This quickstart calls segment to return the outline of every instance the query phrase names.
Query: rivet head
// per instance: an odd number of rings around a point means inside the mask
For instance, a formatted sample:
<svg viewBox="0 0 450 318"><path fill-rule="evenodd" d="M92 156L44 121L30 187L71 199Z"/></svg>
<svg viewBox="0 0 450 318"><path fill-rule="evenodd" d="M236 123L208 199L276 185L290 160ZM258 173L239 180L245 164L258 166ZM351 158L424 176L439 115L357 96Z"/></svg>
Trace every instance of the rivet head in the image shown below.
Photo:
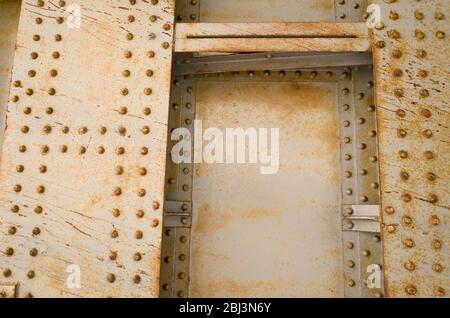
<svg viewBox="0 0 450 318"><path fill-rule="evenodd" d="M120 235L119 234L117 230L112 230L110 234L110 235L112 238L116 238Z"/></svg>
<svg viewBox="0 0 450 318"><path fill-rule="evenodd" d="M387 232L392 234L393 233L396 231L396 226L391 224L392 225L388 225L386 228Z"/></svg>
<svg viewBox="0 0 450 318"><path fill-rule="evenodd" d="M437 287L434 291L435 296L440 297L444 297L446 295L445 290L445 289L441 287Z"/></svg>
<svg viewBox="0 0 450 318"><path fill-rule="evenodd" d="M412 218L408 216L403 216L402 219L402 223L405 225L411 225L412 223Z"/></svg>
<svg viewBox="0 0 450 318"><path fill-rule="evenodd" d="M438 263L434 263L432 266L432 270L435 272L439 273L443 271L443 267L442 265Z"/></svg>
<svg viewBox="0 0 450 318"><path fill-rule="evenodd" d="M355 281L353 280L349 280L348 279L347 284L349 287L354 287L355 285Z"/></svg>
<svg viewBox="0 0 450 318"><path fill-rule="evenodd" d="M403 242L404 246L408 248L410 248L414 247L414 243L412 239L405 239Z"/></svg>
<svg viewBox="0 0 450 318"><path fill-rule="evenodd" d="M107 276L107 281L111 283L114 283L116 279L115 275L111 273L110 272Z"/></svg>
<svg viewBox="0 0 450 318"><path fill-rule="evenodd" d="M391 215L395 213L395 209L391 206L389 206L385 208L385 211L386 213Z"/></svg>
<svg viewBox="0 0 450 318"><path fill-rule="evenodd" d="M414 271L416 267L414 262L410 261L408 263L407 261L404 265L404 268L409 271Z"/></svg>
<svg viewBox="0 0 450 318"><path fill-rule="evenodd" d="M436 194L431 193L431 194L428 195L428 200L429 202L434 204L438 202L438 198Z"/></svg>
<svg viewBox="0 0 450 318"><path fill-rule="evenodd" d="M435 226L439 225L440 223L440 219L437 215L433 215L432 217L431 215L430 222L431 224Z"/></svg>
<svg viewBox="0 0 450 318"><path fill-rule="evenodd" d="M409 285L405 287L405 292L409 295L416 295L417 291L417 288L416 287L412 285Z"/></svg>
<svg viewBox="0 0 450 318"><path fill-rule="evenodd" d="M35 248L33 248L29 251L29 255L33 257L36 256L37 256L38 252L39 251Z"/></svg>
<svg viewBox="0 0 450 318"><path fill-rule="evenodd" d="M112 260L112 261L117 259L117 255L118 255L116 251L111 251L109 255L109 259Z"/></svg>
<svg viewBox="0 0 450 318"><path fill-rule="evenodd" d="M439 240L434 240L432 243L432 245L433 249L437 250L441 249L442 245L442 242Z"/></svg>

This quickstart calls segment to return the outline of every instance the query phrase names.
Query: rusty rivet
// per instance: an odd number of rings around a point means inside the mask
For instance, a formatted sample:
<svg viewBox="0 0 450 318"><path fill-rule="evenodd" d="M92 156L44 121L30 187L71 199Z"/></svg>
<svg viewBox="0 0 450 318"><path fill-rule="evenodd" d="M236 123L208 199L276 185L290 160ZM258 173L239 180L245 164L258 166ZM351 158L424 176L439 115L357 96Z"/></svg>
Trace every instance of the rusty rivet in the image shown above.
<svg viewBox="0 0 450 318"><path fill-rule="evenodd" d="M431 193L431 194L428 195L428 200L430 203L434 203L433 204L438 202L438 198L436 194Z"/></svg>
<svg viewBox="0 0 450 318"><path fill-rule="evenodd" d="M394 95L399 98L404 97L404 90L401 88L397 88L393 90Z"/></svg>
<svg viewBox="0 0 450 318"><path fill-rule="evenodd" d="M170 48L170 44L167 42L163 42L162 45L163 48L166 49Z"/></svg>
<svg viewBox="0 0 450 318"><path fill-rule="evenodd" d="M439 273L443 271L443 267L442 265L438 263L434 263L432 266L432 270L435 272Z"/></svg>
<svg viewBox="0 0 450 318"><path fill-rule="evenodd" d="M434 159L434 155L433 152L429 151L426 151L424 154L426 159L430 160L433 159Z"/></svg>
<svg viewBox="0 0 450 318"><path fill-rule="evenodd" d="M347 284L349 287L354 287L355 285L355 281L353 280L349 280L348 279Z"/></svg>
<svg viewBox="0 0 450 318"><path fill-rule="evenodd" d="M403 202L410 202L412 199L411 195L410 195L406 193L405 193L401 195L401 198Z"/></svg>
<svg viewBox="0 0 450 318"><path fill-rule="evenodd" d="M391 30L387 32L388 36L393 39L399 39L400 37L400 33L396 30Z"/></svg>
<svg viewBox="0 0 450 318"><path fill-rule="evenodd" d="M404 118L406 116L406 112L402 109L398 109L396 112L396 115L401 118Z"/></svg>
<svg viewBox="0 0 450 318"><path fill-rule="evenodd" d="M143 232L139 230L138 229L135 233L135 238L138 239L142 239L143 237Z"/></svg>
<svg viewBox="0 0 450 318"><path fill-rule="evenodd" d="M426 89L422 89L419 91L419 95L424 98L429 97L429 91Z"/></svg>
<svg viewBox="0 0 450 318"><path fill-rule="evenodd" d="M163 25L163 29L167 31L168 31L172 28L171 27L170 23L166 23Z"/></svg>
<svg viewBox="0 0 450 318"><path fill-rule="evenodd" d="M151 95L152 93L152 89L150 88L145 88L144 90L144 94L147 95Z"/></svg>
<svg viewBox="0 0 450 318"><path fill-rule="evenodd" d="M40 165L39 170L40 173L46 173L47 171L47 166L45 165Z"/></svg>
<svg viewBox="0 0 450 318"><path fill-rule="evenodd" d="M406 137L407 133L404 129L398 129L397 132L397 136L400 138L402 138Z"/></svg>
<svg viewBox="0 0 450 318"><path fill-rule="evenodd" d="M403 242L404 246L408 248L410 248L414 247L414 243L412 239L405 239Z"/></svg>
<svg viewBox="0 0 450 318"><path fill-rule="evenodd" d="M423 117L430 118L432 115L430 110L424 108L420 110L420 113Z"/></svg>
<svg viewBox="0 0 450 318"><path fill-rule="evenodd" d="M436 176L434 173L430 172L426 175L427 180L431 181L435 181L437 177Z"/></svg>
<svg viewBox="0 0 450 318"><path fill-rule="evenodd" d="M110 272L107 276L107 281L111 283L114 283L116 279L115 275L111 273Z"/></svg>
<svg viewBox="0 0 450 318"><path fill-rule="evenodd" d="M139 197L144 197L146 194L146 190L142 188L138 190L137 193Z"/></svg>
<svg viewBox="0 0 450 318"><path fill-rule="evenodd" d="M125 148L123 147L117 147L116 152L117 155L123 155L125 152Z"/></svg>
<svg viewBox="0 0 450 318"><path fill-rule="evenodd" d="M444 39L445 37L445 33L442 31L437 31L436 33L436 37L439 39Z"/></svg>
<svg viewBox="0 0 450 318"><path fill-rule="evenodd" d="M179 239L181 243L186 243L187 241L187 237L183 235L182 234Z"/></svg>
<svg viewBox="0 0 450 318"><path fill-rule="evenodd" d="M114 229L114 230L111 231L110 236L113 238L117 238L119 235L118 231Z"/></svg>
<svg viewBox="0 0 450 318"><path fill-rule="evenodd" d="M420 30L416 29L415 32L415 37L420 40L424 39L425 37L425 33Z"/></svg>
<svg viewBox="0 0 450 318"><path fill-rule="evenodd" d="M353 174L349 171L345 171L344 174L345 178L350 178L352 175Z"/></svg>
<svg viewBox="0 0 450 318"><path fill-rule="evenodd" d="M17 103L19 100L19 96L15 95L11 97L11 101L15 103Z"/></svg>
<svg viewBox="0 0 450 318"><path fill-rule="evenodd" d="M31 270L27 273L27 277L30 279L33 279L35 276L35 272Z"/></svg>
<svg viewBox="0 0 450 318"><path fill-rule="evenodd" d="M431 138L433 136L433 132L429 129L426 129L422 131L422 135L426 138Z"/></svg>
<svg viewBox="0 0 450 318"><path fill-rule="evenodd" d="M12 205L10 209L11 211L11 212L15 213L19 212L20 209L18 205L13 205L13 207Z"/></svg>
<svg viewBox="0 0 450 318"><path fill-rule="evenodd" d="M346 245L347 249L353 249L354 245L352 242L347 242Z"/></svg>
<svg viewBox="0 0 450 318"><path fill-rule="evenodd" d="M131 33L127 33L126 37L128 41L129 40L132 40L134 37L135 36Z"/></svg>
<svg viewBox="0 0 450 318"><path fill-rule="evenodd" d="M389 17L390 19L395 21L396 20L399 18L399 14L398 13L394 11L390 11Z"/></svg>
<svg viewBox="0 0 450 318"><path fill-rule="evenodd" d="M417 293L417 289L416 287L412 285L407 285L409 286L405 287L405 292L409 295L415 295Z"/></svg>
<svg viewBox="0 0 450 318"><path fill-rule="evenodd" d="M181 280L185 279L186 275L184 272L179 272L181 273L177 273L179 274L177 275L180 280Z"/></svg>
<svg viewBox="0 0 450 318"><path fill-rule="evenodd" d="M400 150L399 153L399 157L403 159L409 158L408 157L408 152L404 150Z"/></svg>
<svg viewBox="0 0 450 318"><path fill-rule="evenodd" d="M38 252L39 251L35 248L33 248L29 251L29 255L33 257L37 256Z"/></svg>
<svg viewBox="0 0 450 318"><path fill-rule="evenodd" d="M367 257L371 255L371 252L368 250L364 250L362 254L363 254L363 256Z"/></svg>
<svg viewBox="0 0 450 318"><path fill-rule="evenodd" d="M395 213L395 209L391 206L389 206L385 208L385 212L390 215L394 214Z"/></svg>
<svg viewBox="0 0 450 318"><path fill-rule="evenodd" d="M28 88L25 93L27 94L25 95L32 96L34 93L33 89Z"/></svg>
<svg viewBox="0 0 450 318"><path fill-rule="evenodd" d="M143 167L139 168L139 173L141 176L145 176L147 173L147 169Z"/></svg>
<svg viewBox="0 0 450 318"><path fill-rule="evenodd" d="M87 149L85 146L80 146L79 150L79 154L81 154L81 155L86 153Z"/></svg>
<svg viewBox="0 0 450 318"><path fill-rule="evenodd" d="M440 219L437 215L433 215L432 217L431 215L430 222L431 224L435 226L439 225L440 223Z"/></svg>
<svg viewBox="0 0 450 318"><path fill-rule="evenodd" d="M116 187L113 191L113 194L116 196L120 196L122 193L122 191L120 187Z"/></svg>
<svg viewBox="0 0 450 318"><path fill-rule="evenodd" d="M401 77L403 75L403 71L400 69L396 68L395 70L394 68L393 75L395 77Z"/></svg>
<svg viewBox="0 0 450 318"><path fill-rule="evenodd" d="M445 16L442 12L438 11L436 11L434 16L436 20L442 20L446 17Z"/></svg>
<svg viewBox="0 0 450 318"><path fill-rule="evenodd" d="M146 147L141 147L140 152L141 155L145 155L148 154L148 148Z"/></svg>
<svg viewBox="0 0 450 318"><path fill-rule="evenodd" d="M3 272L4 277L10 277L12 275L12 271L11 270L7 268L7 270L6 268Z"/></svg>
<svg viewBox="0 0 450 318"><path fill-rule="evenodd" d="M417 10L414 13L415 19L419 20L423 20L424 16L424 15L421 11Z"/></svg>
<svg viewBox="0 0 450 318"><path fill-rule="evenodd" d="M136 284L139 284L141 280L141 277L139 275L135 275L133 278L133 282Z"/></svg>
<svg viewBox="0 0 450 318"><path fill-rule="evenodd" d="M16 192L20 192L22 190L22 186L20 184L16 184L15 186L14 184L13 190Z"/></svg>
<svg viewBox="0 0 450 318"><path fill-rule="evenodd" d="M348 196L352 195L353 194L353 190L351 188L347 188L345 192Z"/></svg>
<svg viewBox="0 0 450 318"><path fill-rule="evenodd" d="M376 47L381 49L382 48L386 47L385 46L385 42L383 41L377 41L375 44Z"/></svg>
<svg viewBox="0 0 450 318"><path fill-rule="evenodd" d="M345 154L344 158L346 161L350 161L352 158L353 157L349 154Z"/></svg>
<svg viewBox="0 0 450 318"><path fill-rule="evenodd" d="M152 208L155 210L158 210L160 206L159 202L158 201L154 201L152 204Z"/></svg>
<svg viewBox="0 0 450 318"><path fill-rule="evenodd" d="M25 115L26 114L27 115L31 114L32 110L30 107L25 107L23 111Z"/></svg>
<svg viewBox="0 0 450 318"><path fill-rule="evenodd" d="M433 240L432 245L433 249L437 250L441 249L442 245L442 242L441 241L436 239L437 240Z"/></svg>
<svg viewBox="0 0 450 318"><path fill-rule="evenodd" d="M408 216L403 216L402 219L402 223L405 225L411 225L412 223L412 218Z"/></svg>
<svg viewBox="0 0 450 318"><path fill-rule="evenodd" d="M140 218L144 217L145 213L144 210L140 209L136 212L136 217L139 218Z"/></svg>
<svg viewBox="0 0 450 318"><path fill-rule="evenodd" d="M394 58L400 58L402 56L402 52L400 50L396 49L391 52L393 53L391 53Z"/></svg>
<svg viewBox="0 0 450 318"><path fill-rule="evenodd" d="M41 214L43 212L43 208L40 206L36 206L34 210L35 213L37 214Z"/></svg>
<svg viewBox="0 0 450 318"><path fill-rule="evenodd" d="M116 260L118 255L116 251L111 251L109 255L109 259L113 261L114 260Z"/></svg>
<svg viewBox="0 0 450 318"><path fill-rule="evenodd" d="M356 267L355 266L355 262L351 260L347 261L347 267L352 268Z"/></svg>
<svg viewBox="0 0 450 318"><path fill-rule="evenodd" d="M44 193L45 191L45 187L43 185L39 185L36 189L36 192L40 194Z"/></svg>
<svg viewBox="0 0 450 318"><path fill-rule="evenodd" d="M139 261L143 258L142 257L141 253L137 252L135 254L134 252L133 259L135 261Z"/></svg>
<svg viewBox="0 0 450 318"><path fill-rule="evenodd" d="M20 145L19 148L19 152L26 152L27 148L25 145Z"/></svg>
<svg viewBox="0 0 450 318"><path fill-rule="evenodd" d="M8 232L11 236L12 235L16 234L17 230L17 228L13 226L10 226L8 230Z"/></svg>
<svg viewBox="0 0 450 318"><path fill-rule="evenodd" d="M159 224L159 220L155 219L152 221L152 225L150 225L154 228L156 228Z"/></svg>
<svg viewBox="0 0 450 318"><path fill-rule="evenodd" d="M17 166L16 167L16 171L20 173L24 171L24 166L23 165L19 165Z"/></svg>
<svg viewBox="0 0 450 318"><path fill-rule="evenodd" d="M379 188L379 184L376 182L372 182L370 185L372 189L378 189Z"/></svg>
<svg viewBox="0 0 450 318"><path fill-rule="evenodd" d="M404 268L409 271L414 271L416 267L414 262L410 261L408 263L407 261L404 265Z"/></svg>
<svg viewBox="0 0 450 318"><path fill-rule="evenodd" d="M420 49L418 50L417 51L417 57L421 58L425 58L427 56L427 52L425 50L421 49Z"/></svg>
<svg viewBox="0 0 450 318"><path fill-rule="evenodd" d="M32 234L34 235L38 235L42 232L41 231L39 227L34 227L32 231Z"/></svg>
<svg viewBox="0 0 450 318"><path fill-rule="evenodd" d="M400 173L400 178L405 181L409 179L409 173L406 171L402 170Z"/></svg>
<svg viewBox="0 0 450 318"><path fill-rule="evenodd" d="M7 249L6 247L5 254L8 256L12 256L14 253L14 249L10 247L8 247Z"/></svg>
<svg viewBox="0 0 450 318"><path fill-rule="evenodd" d="M112 210L112 215L115 217L119 217L121 213L119 209L115 208Z"/></svg>
<svg viewBox="0 0 450 318"><path fill-rule="evenodd" d="M386 227L387 232L389 233L393 233L397 230L396 229L395 225L391 225L393 224L389 225Z"/></svg>

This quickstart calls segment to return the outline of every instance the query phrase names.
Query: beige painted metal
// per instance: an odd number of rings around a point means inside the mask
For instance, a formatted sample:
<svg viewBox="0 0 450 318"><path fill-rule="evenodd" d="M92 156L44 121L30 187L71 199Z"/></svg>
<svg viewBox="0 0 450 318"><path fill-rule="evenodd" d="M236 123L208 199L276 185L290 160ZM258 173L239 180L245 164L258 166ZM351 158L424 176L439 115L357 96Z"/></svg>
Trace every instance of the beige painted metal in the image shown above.
<svg viewBox="0 0 450 318"><path fill-rule="evenodd" d="M364 52L369 50L367 26L363 23L247 23L181 23L177 25L175 49L176 52L259 52L307 52L311 51L318 52Z"/></svg>
<svg viewBox="0 0 450 318"><path fill-rule="evenodd" d="M0 42L0 150L3 139L3 132L5 128L6 111L9 93L11 74L15 49L16 38L19 18L20 6L21 1L17 0L0 0L0 35L1 33Z"/></svg>
<svg viewBox="0 0 450 318"><path fill-rule="evenodd" d="M384 259L386 295L390 297L448 297L450 291L449 258L449 229L450 135L449 91L450 71L448 60L450 46L448 40L450 3L446 0L425 0L421 1L376 1L381 8L382 22L374 32L374 66L378 115L379 148Z"/></svg>
<svg viewBox="0 0 450 318"><path fill-rule="evenodd" d="M291 71L286 81L276 75L266 81L231 78L227 81L221 80L199 81L196 88L196 118L203 120L203 128L214 127L221 129L228 127L280 127L280 171L274 175L261 175L257 165L217 164L196 164L194 168L190 292L191 297L250 296L334 297L343 295L339 191L339 141L338 132L336 82L318 81L307 81L297 82Z"/></svg>
<svg viewBox="0 0 450 318"><path fill-rule="evenodd" d="M168 110L170 87L174 0L146 1L93 1L81 0L76 3L81 10L81 28L76 28L77 15L68 17L69 5L64 2L36 1L24 2L21 11L15 62L0 172L0 206L1 210L0 253L1 283L19 283L18 297L144 297L159 296L159 267ZM77 265L81 271L81 288L71 288L65 280L76 284Z"/></svg>

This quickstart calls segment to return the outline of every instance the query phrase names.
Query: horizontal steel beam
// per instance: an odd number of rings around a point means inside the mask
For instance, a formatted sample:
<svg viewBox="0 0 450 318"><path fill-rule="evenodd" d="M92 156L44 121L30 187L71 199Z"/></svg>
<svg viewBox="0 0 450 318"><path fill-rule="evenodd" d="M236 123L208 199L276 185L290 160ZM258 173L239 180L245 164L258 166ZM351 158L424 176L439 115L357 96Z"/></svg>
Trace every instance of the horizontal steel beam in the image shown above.
<svg viewBox="0 0 450 318"><path fill-rule="evenodd" d="M180 57L176 60L175 75L200 74L243 71L281 70L298 69L321 68L372 65L372 56L368 53L322 53L318 54L306 53L250 53L248 54L239 54L201 57L185 56Z"/></svg>
<svg viewBox="0 0 450 318"><path fill-rule="evenodd" d="M365 23L180 23L176 25L175 52L221 52L225 53L238 52L365 52L370 50L367 27Z"/></svg>

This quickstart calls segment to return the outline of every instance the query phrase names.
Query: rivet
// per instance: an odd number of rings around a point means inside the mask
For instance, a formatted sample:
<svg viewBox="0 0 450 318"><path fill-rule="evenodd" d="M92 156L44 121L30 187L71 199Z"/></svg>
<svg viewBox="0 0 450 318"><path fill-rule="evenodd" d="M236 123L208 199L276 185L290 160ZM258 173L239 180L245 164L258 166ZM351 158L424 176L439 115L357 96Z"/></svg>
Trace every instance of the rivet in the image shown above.
<svg viewBox="0 0 450 318"><path fill-rule="evenodd" d="M412 199L411 195L405 193L401 195L401 198L403 202L410 202Z"/></svg>
<svg viewBox="0 0 450 318"><path fill-rule="evenodd" d="M164 49L168 49L170 46L171 45L167 42L163 42L162 45L162 46Z"/></svg>
<svg viewBox="0 0 450 318"><path fill-rule="evenodd" d="M32 88L31 90L30 88L26 90L26 95L31 96L35 93L34 92Z"/></svg>
<svg viewBox="0 0 450 318"><path fill-rule="evenodd" d="M377 48L381 48L380 49L385 47L385 42L383 41L377 41L375 44Z"/></svg>
<svg viewBox="0 0 450 318"><path fill-rule="evenodd" d="M389 206L385 208L385 212L390 215L394 214L395 213L395 209L391 206Z"/></svg>
<svg viewBox="0 0 450 318"><path fill-rule="evenodd" d="M432 270L435 272L439 273L443 271L443 267L442 265L438 263L434 263L432 266Z"/></svg>
<svg viewBox="0 0 450 318"><path fill-rule="evenodd" d="M371 255L371 252L368 250L364 250L362 254L363 254L363 256L367 257Z"/></svg>
<svg viewBox="0 0 450 318"><path fill-rule="evenodd" d="M408 263L407 261L404 265L404 268L409 271L414 271L416 267L414 262L410 261Z"/></svg>
<svg viewBox="0 0 450 318"><path fill-rule="evenodd" d="M425 50L421 49L420 49L418 50L417 51L417 57L421 58L425 58L427 56L427 52Z"/></svg>
<svg viewBox="0 0 450 318"><path fill-rule="evenodd" d="M135 275L133 278L133 282L136 284L140 283L141 279L142 278L138 275Z"/></svg>
<svg viewBox="0 0 450 318"><path fill-rule="evenodd" d="M431 215L430 222L431 224L435 226L439 225L440 223L440 219L437 215L433 215L432 217Z"/></svg>
<svg viewBox="0 0 450 318"><path fill-rule="evenodd" d="M419 91L419 95L424 98L429 97L429 91L426 89L422 89Z"/></svg>
<svg viewBox="0 0 450 318"><path fill-rule="evenodd" d="M147 173L147 169L143 167L139 168L139 173L141 176L145 176Z"/></svg>
<svg viewBox="0 0 450 318"><path fill-rule="evenodd" d="M424 109L424 108L420 110L420 114L424 117L429 118L433 115L431 113L428 109Z"/></svg>
<svg viewBox="0 0 450 318"><path fill-rule="evenodd" d="M115 275L111 273L110 272L107 276L107 281L111 283L114 283L116 279Z"/></svg>
<svg viewBox="0 0 450 318"><path fill-rule="evenodd" d="M149 58L154 58L156 54L155 53L154 51L149 51L148 50L147 55Z"/></svg>
<svg viewBox="0 0 450 318"><path fill-rule="evenodd" d="M402 138L406 137L407 133L404 129L398 129L397 132L397 136L400 138Z"/></svg>
<svg viewBox="0 0 450 318"><path fill-rule="evenodd" d="M11 236L12 235L16 234L17 230L17 228L13 226L10 226L8 230L8 232Z"/></svg>
<svg viewBox="0 0 450 318"><path fill-rule="evenodd" d="M121 213L119 209L115 208L112 210L112 215L115 217L119 217Z"/></svg>
<svg viewBox="0 0 450 318"><path fill-rule="evenodd" d="M406 116L406 112L402 109L398 109L396 112L396 115L401 118L404 118Z"/></svg>
<svg viewBox="0 0 450 318"><path fill-rule="evenodd" d="M439 240L433 240L433 241L432 245L433 249L437 250L441 249L442 245L442 242Z"/></svg>
<svg viewBox="0 0 450 318"><path fill-rule="evenodd" d="M111 251L109 255L109 259L112 260L112 261L117 259L117 255L118 255L116 251Z"/></svg>
<svg viewBox="0 0 450 318"><path fill-rule="evenodd" d="M33 248L29 251L29 255L33 257L37 256L38 252L39 251L35 248Z"/></svg>
<svg viewBox="0 0 450 318"><path fill-rule="evenodd" d="M427 180L431 181L435 181L436 179L436 175L434 173L430 172L426 175Z"/></svg>
<svg viewBox="0 0 450 318"><path fill-rule="evenodd" d="M379 184L376 182L372 182L370 185L372 189L378 189L379 188Z"/></svg>
<svg viewBox="0 0 450 318"><path fill-rule="evenodd" d="M403 71L400 69L396 68L395 70L394 68L393 75L395 77L401 77L403 75Z"/></svg>
<svg viewBox="0 0 450 318"><path fill-rule="evenodd" d="M356 267L355 266L355 262L351 260L350 259L347 263L347 267L352 268Z"/></svg>
<svg viewBox="0 0 450 318"><path fill-rule="evenodd" d="M11 97L11 101L15 103L17 103L19 100L19 96L15 95Z"/></svg>
<svg viewBox="0 0 450 318"><path fill-rule="evenodd" d="M33 36L33 40L35 41L39 41L40 40L40 36L36 34ZM37 19L36 21L38 21ZM40 21L42 21L41 19Z"/></svg>
<svg viewBox="0 0 450 318"><path fill-rule="evenodd" d="M125 152L125 148L123 147L117 147L116 152L117 155L123 155Z"/></svg>
<svg viewBox="0 0 450 318"><path fill-rule="evenodd" d="M152 206L154 210L158 210L160 206L159 202L158 201L154 201L152 205Z"/></svg>
<svg viewBox="0 0 450 318"><path fill-rule="evenodd" d="M425 33L420 30L416 29L415 32L415 37L420 40L424 39L425 37Z"/></svg>
<svg viewBox="0 0 450 318"><path fill-rule="evenodd" d="M396 30L391 30L387 32L388 36L393 39L399 39L400 37L400 33Z"/></svg>
<svg viewBox="0 0 450 318"><path fill-rule="evenodd" d="M182 234L179 239L181 243L186 243L187 241L187 237L183 235Z"/></svg>
<svg viewBox="0 0 450 318"><path fill-rule="evenodd" d="M411 225L412 223L412 218L408 216L403 216L402 219L402 223L405 225Z"/></svg>
<svg viewBox="0 0 450 318"><path fill-rule="evenodd" d="M400 58L402 56L402 52L400 50L396 49L391 52L393 53L391 53L394 58Z"/></svg>
<svg viewBox="0 0 450 318"><path fill-rule="evenodd" d="M402 170L400 173L400 178L405 181L409 179L409 173L406 171Z"/></svg>
<svg viewBox="0 0 450 318"><path fill-rule="evenodd" d="M438 198L436 194L431 193L431 194L428 195L428 200L430 203L434 203L433 204L438 202Z"/></svg>
<svg viewBox="0 0 450 318"><path fill-rule="evenodd" d="M345 228L349 230L350 230L354 228L354 223L349 221L347 223L346 221Z"/></svg>
<svg viewBox="0 0 450 318"><path fill-rule="evenodd" d="M143 232L139 230L138 229L135 233L135 238L138 239L142 239L143 237Z"/></svg>
<svg viewBox="0 0 450 318"><path fill-rule="evenodd" d="M12 271L9 269L5 269L3 272L4 277L10 277L12 275Z"/></svg>
<svg viewBox="0 0 450 318"><path fill-rule="evenodd" d="M414 247L414 243L412 239L405 239L403 242L404 246L408 248L410 248Z"/></svg>
<svg viewBox="0 0 450 318"><path fill-rule="evenodd" d="M113 238L117 238L119 235L118 231L114 229L114 230L111 231L110 236Z"/></svg>
<svg viewBox="0 0 450 318"><path fill-rule="evenodd" d="M149 107L145 107L144 109L143 107L143 111L144 115L148 115L147 116L151 114L151 109Z"/></svg>
<svg viewBox="0 0 450 318"><path fill-rule="evenodd" d="M396 229L395 225L391 225L393 224L389 225L386 227L387 232L389 233L393 233L397 230Z"/></svg>
<svg viewBox="0 0 450 318"><path fill-rule="evenodd" d="M27 148L25 145L20 145L19 148L19 152L26 152Z"/></svg>
<svg viewBox="0 0 450 318"><path fill-rule="evenodd" d="M142 257L141 253L137 252L135 254L134 252L133 259L135 261L139 261L143 258Z"/></svg>
<svg viewBox="0 0 450 318"><path fill-rule="evenodd" d="M353 249L354 245L352 242L347 242L346 246L348 250L349 249Z"/></svg>
<svg viewBox="0 0 450 318"><path fill-rule="evenodd" d="M349 154L345 154L344 158L346 161L350 161L352 158L353 157Z"/></svg>
<svg viewBox="0 0 450 318"><path fill-rule="evenodd" d="M148 126L144 126L141 130L142 133L144 134L148 134L150 132L150 128Z"/></svg>
<svg viewBox="0 0 450 318"><path fill-rule="evenodd" d="M417 293L417 289L416 287L412 285L409 285L405 288L405 292L409 295L415 295Z"/></svg>
<svg viewBox="0 0 450 318"><path fill-rule="evenodd" d="M144 217L145 213L144 210L140 209L136 212L136 217L139 218L140 218Z"/></svg>
<svg viewBox="0 0 450 318"><path fill-rule="evenodd" d="M394 95L399 98L404 97L404 93L403 89L399 88L397 88L393 90Z"/></svg>
<svg viewBox="0 0 450 318"><path fill-rule="evenodd" d="M347 188L345 192L348 196L352 195L353 194L353 190L351 188Z"/></svg>
<svg viewBox="0 0 450 318"><path fill-rule="evenodd" d="M414 13L415 18L418 20L423 20L424 16L424 14L418 10L417 9Z"/></svg>
<svg viewBox="0 0 450 318"><path fill-rule="evenodd" d="M442 20L446 17L445 16L442 12L436 11L434 16L436 20Z"/></svg>
<svg viewBox="0 0 450 318"><path fill-rule="evenodd" d="M437 31L436 33L436 37L439 39L441 39L445 38L445 33L442 31Z"/></svg>
<svg viewBox="0 0 450 318"><path fill-rule="evenodd" d="M152 89L150 88L145 88L144 90L144 94L147 95L151 95L152 93Z"/></svg>
<svg viewBox="0 0 450 318"><path fill-rule="evenodd" d="M397 20L399 17L398 13L394 11L390 11L389 18L392 20Z"/></svg>
<svg viewBox="0 0 450 318"><path fill-rule="evenodd" d="M344 174L345 178L350 178L352 175L353 174L349 171L345 171Z"/></svg>
<svg viewBox="0 0 450 318"><path fill-rule="evenodd" d="M349 287L354 287L355 285L355 281L353 280L349 280L348 279L347 284Z"/></svg>
<svg viewBox="0 0 450 318"><path fill-rule="evenodd" d="M36 206L34 210L35 213L37 214L41 214L43 212L43 208L40 206Z"/></svg>
<svg viewBox="0 0 450 318"><path fill-rule="evenodd" d="M116 196L120 196L122 193L122 191L120 187L116 187L113 191L113 194Z"/></svg>
<svg viewBox="0 0 450 318"><path fill-rule="evenodd" d="M140 152L141 155L145 155L148 154L148 148L146 147L141 147Z"/></svg>
<svg viewBox="0 0 450 318"><path fill-rule="evenodd" d="M144 197L146 194L146 190L142 188L138 190L137 193L139 197Z"/></svg>
<svg viewBox="0 0 450 318"><path fill-rule="evenodd" d="M35 272L31 270L31 272L30 270L27 274L27 276L29 279L33 279L35 276Z"/></svg>
<svg viewBox="0 0 450 318"><path fill-rule="evenodd" d="M13 190L16 192L20 192L22 190L22 186L20 184L16 184L15 186L14 184Z"/></svg>

